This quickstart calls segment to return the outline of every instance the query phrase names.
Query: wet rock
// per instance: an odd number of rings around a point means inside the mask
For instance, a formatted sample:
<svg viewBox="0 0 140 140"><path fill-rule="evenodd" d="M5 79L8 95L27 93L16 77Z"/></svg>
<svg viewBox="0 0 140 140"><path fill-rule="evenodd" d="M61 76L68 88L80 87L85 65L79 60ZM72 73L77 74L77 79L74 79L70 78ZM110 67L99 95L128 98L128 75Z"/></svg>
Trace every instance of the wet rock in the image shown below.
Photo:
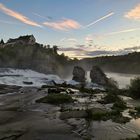
<svg viewBox="0 0 140 140"><path fill-rule="evenodd" d="M93 66L91 72L90 70L90 74L91 82L94 83L95 83L99 85L108 85L108 79L102 70L97 66Z"/></svg>
<svg viewBox="0 0 140 140"><path fill-rule="evenodd" d="M0 94L4 94L9 93L18 92L21 87L20 86L8 85L1 84L0 87Z"/></svg>
<svg viewBox="0 0 140 140"><path fill-rule="evenodd" d="M72 110L74 111L70 111L62 112L60 115L60 119L64 119L75 118L84 118L88 115L87 114L85 110L80 110L76 111L78 110Z"/></svg>
<svg viewBox="0 0 140 140"><path fill-rule="evenodd" d="M34 82L23 81L23 84L30 85L34 84L32 83Z"/></svg>
<svg viewBox="0 0 140 140"><path fill-rule="evenodd" d="M62 88L49 88L48 90L48 94L57 93L63 93L61 92L65 93L63 92L67 93L66 89Z"/></svg>
<svg viewBox="0 0 140 140"><path fill-rule="evenodd" d="M0 135L0 140L16 140L22 136L25 132L23 131L18 131L20 130L16 131L13 131L9 132L9 131L4 133L4 135L3 133L1 137Z"/></svg>
<svg viewBox="0 0 140 140"><path fill-rule="evenodd" d="M60 119L64 119L77 118L84 118L88 117L89 114L88 113L87 109L84 110L74 110L62 112L60 115ZM93 114L92 115L101 113L105 113L108 111L106 109L98 108L95 107L95 108L88 109L89 110L91 110L89 111Z"/></svg>
<svg viewBox="0 0 140 140"><path fill-rule="evenodd" d="M107 109L103 108L93 108L91 109L90 109L93 115L99 113L107 113Z"/></svg>
<svg viewBox="0 0 140 140"><path fill-rule="evenodd" d="M75 66L73 72L73 80L75 80L77 82L83 82L81 83L85 82L86 78L85 80L85 73L84 69L78 66Z"/></svg>

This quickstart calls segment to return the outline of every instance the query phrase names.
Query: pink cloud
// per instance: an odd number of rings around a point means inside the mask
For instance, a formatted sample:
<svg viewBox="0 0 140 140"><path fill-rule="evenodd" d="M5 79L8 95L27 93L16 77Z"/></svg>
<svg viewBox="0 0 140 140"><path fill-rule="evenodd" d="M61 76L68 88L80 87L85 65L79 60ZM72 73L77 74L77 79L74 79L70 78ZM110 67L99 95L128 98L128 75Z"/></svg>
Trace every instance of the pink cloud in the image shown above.
<svg viewBox="0 0 140 140"><path fill-rule="evenodd" d="M63 19L65 20L54 22L45 22L43 23L44 25L54 29L60 30L64 30L67 31L65 30L75 29L79 29L81 26L79 23L73 20L69 19Z"/></svg>
<svg viewBox="0 0 140 140"><path fill-rule="evenodd" d="M126 14L125 17L129 19L140 20L140 4L138 5L133 9Z"/></svg>
<svg viewBox="0 0 140 140"><path fill-rule="evenodd" d="M21 14L6 7L2 4L0 2L0 11L1 11L7 15L8 15L26 24L33 26L41 27L41 25L39 25L39 24L35 22L30 20L30 19L25 16Z"/></svg>

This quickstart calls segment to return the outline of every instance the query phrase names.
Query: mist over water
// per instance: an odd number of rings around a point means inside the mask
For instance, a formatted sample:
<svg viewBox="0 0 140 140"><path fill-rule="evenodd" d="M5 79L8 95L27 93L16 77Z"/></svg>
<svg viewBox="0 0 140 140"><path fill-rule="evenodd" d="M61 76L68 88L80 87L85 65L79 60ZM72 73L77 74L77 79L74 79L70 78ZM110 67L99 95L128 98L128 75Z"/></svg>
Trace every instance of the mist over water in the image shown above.
<svg viewBox="0 0 140 140"><path fill-rule="evenodd" d="M116 82L117 80L117 82L119 86L119 88L124 88L130 85L131 78L132 79L134 79L136 77L140 77L140 75L132 74L127 74L117 73L109 72L105 72L105 74L106 74L108 78L113 78ZM88 71L86 75L87 81L90 82L91 81L90 76L90 71Z"/></svg>
<svg viewBox="0 0 140 140"><path fill-rule="evenodd" d="M113 78L116 82L117 80L117 82L119 86L119 88L124 88L128 86L129 84L130 86L130 82L132 78L133 79L136 77L140 77L140 75L129 74L115 73L106 73L106 74L108 78Z"/></svg>

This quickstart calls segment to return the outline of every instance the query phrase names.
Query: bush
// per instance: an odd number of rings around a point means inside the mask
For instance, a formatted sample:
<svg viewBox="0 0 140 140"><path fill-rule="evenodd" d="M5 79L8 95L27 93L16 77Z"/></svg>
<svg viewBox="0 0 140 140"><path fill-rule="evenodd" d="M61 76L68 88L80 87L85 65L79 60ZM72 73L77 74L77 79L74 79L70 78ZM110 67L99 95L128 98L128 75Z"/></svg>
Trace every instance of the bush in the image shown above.
<svg viewBox="0 0 140 140"><path fill-rule="evenodd" d="M104 120L102 121L112 120L113 122L120 123L126 123L130 121L130 118L124 117L123 117L121 112L118 110L113 110L109 112L102 112L92 113L92 110L88 109L87 111L86 109L87 115L86 119L89 121L92 120L99 121Z"/></svg>
<svg viewBox="0 0 140 140"><path fill-rule="evenodd" d="M116 101L113 106L112 109L122 111L127 108L126 105L126 104L123 100L119 99L121 100Z"/></svg>
<svg viewBox="0 0 140 140"><path fill-rule="evenodd" d="M70 95L64 94L59 94L53 93L51 94L50 94L36 101L36 102L41 103L58 104L69 103L70 103L74 101Z"/></svg>
<svg viewBox="0 0 140 140"><path fill-rule="evenodd" d="M140 98L140 78L134 78L136 79L132 79L129 87L128 91L130 95L131 96L135 98Z"/></svg>
<svg viewBox="0 0 140 140"><path fill-rule="evenodd" d="M118 96L117 95L112 93L108 93L104 98L104 102L105 104L112 103L114 103L117 99L118 101Z"/></svg>
<svg viewBox="0 0 140 140"><path fill-rule="evenodd" d="M97 121L103 120L104 116L105 117L107 113L105 112L98 112L94 113L93 114L92 109L87 109L86 111L87 115L86 119L91 120L99 120Z"/></svg>
<svg viewBox="0 0 140 140"><path fill-rule="evenodd" d="M117 101L121 100L118 96L118 90L109 90L107 94L103 99L103 103L105 104L117 102Z"/></svg>

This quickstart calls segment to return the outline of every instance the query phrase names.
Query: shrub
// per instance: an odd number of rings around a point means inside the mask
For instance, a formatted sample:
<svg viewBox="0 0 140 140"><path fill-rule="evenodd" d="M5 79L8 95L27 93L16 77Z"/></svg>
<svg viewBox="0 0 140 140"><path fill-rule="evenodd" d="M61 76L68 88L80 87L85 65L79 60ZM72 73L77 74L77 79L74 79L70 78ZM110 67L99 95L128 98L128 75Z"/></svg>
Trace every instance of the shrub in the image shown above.
<svg viewBox="0 0 140 140"><path fill-rule="evenodd" d="M136 79L132 79L130 85L128 89L128 91L130 95L131 96L136 98L140 98L140 78L134 78Z"/></svg>
<svg viewBox="0 0 140 140"><path fill-rule="evenodd" d="M112 109L122 111L127 108L126 105L126 104L123 100L119 99L121 100L117 100L114 104L112 108Z"/></svg>
<svg viewBox="0 0 140 140"><path fill-rule="evenodd" d="M118 96L117 95L112 93L108 93L104 98L104 102L105 104L110 103L112 103L116 101L117 99L118 101Z"/></svg>
<svg viewBox="0 0 140 140"><path fill-rule="evenodd" d="M108 113L104 112L98 112L94 113L93 114L92 109L87 109L86 111L87 115L87 119L90 120L100 120L98 121L102 120L103 120L103 119L106 115Z"/></svg>
<svg viewBox="0 0 140 140"><path fill-rule="evenodd" d="M126 123L130 121L130 118L124 117L123 117L121 112L118 110L113 110L109 112L100 112L92 113L92 110L88 109L87 111L86 109L87 115L86 119L89 121L93 120L98 121L102 121L100 120L106 121L111 119L113 122L120 123Z"/></svg>
<svg viewBox="0 0 140 140"><path fill-rule="evenodd" d="M40 103L44 103L57 104L70 103L74 101L70 95L64 94L59 94L54 93L50 94L36 101L36 102Z"/></svg>
<svg viewBox="0 0 140 140"><path fill-rule="evenodd" d="M120 99L118 96L118 90L109 90L106 96L104 97L103 102L103 103L108 104L109 103L113 103L119 101Z"/></svg>

